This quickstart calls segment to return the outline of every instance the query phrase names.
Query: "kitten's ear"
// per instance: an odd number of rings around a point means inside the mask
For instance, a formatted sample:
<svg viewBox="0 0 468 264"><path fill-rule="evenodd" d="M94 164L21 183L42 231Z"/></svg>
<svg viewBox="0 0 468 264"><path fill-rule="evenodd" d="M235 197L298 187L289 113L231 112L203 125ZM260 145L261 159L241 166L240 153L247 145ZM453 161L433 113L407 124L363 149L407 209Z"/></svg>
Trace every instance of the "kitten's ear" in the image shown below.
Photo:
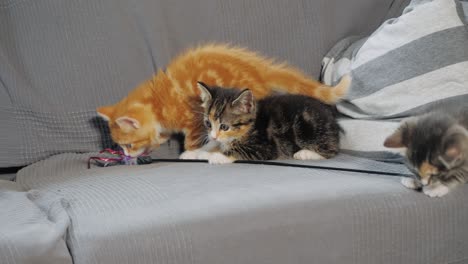
<svg viewBox="0 0 468 264"><path fill-rule="evenodd" d="M388 148L400 148L404 147L402 139L402 133L401 129L397 129L395 132L386 138L383 145Z"/></svg>
<svg viewBox="0 0 468 264"><path fill-rule="evenodd" d="M452 145L454 146L449 146L445 151L444 155L449 158L452 159L456 159L460 158L462 153L461 151L461 147L458 145Z"/></svg>
<svg viewBox="0 0 468 264"><path fill-rule="evenodd" d="M415 119L413 118L408 118L410 119L403 120L402 123L398 129L385 139L384 143L383 145L388 148L399 148L408 147L407 145L408 141L411 136L415 123Z"/></svg>
<svg viewBox="0 0 468 264"><path fill-rule="evenodd" d="M448 164L452 164L458 160L463 158L464 152L467 147L468 149L468 131L464 128L458 125L456 125L448 130L446 135L444 136L443 143L443 153L441 158Z"/></svg>
<svg viewBox="0 0 468 264"><path fill-rule="evenodd" d="M101 107L98 107L97 110L97 114L106 121L108 121L110 120L112 115L114 111L114 106L105 106Z"/></svg>
<svg viewBox="0 0 468 264"><path fill-rule="evenodd" d="M197 86L200 91L200 97L203 103L202 104L203 108L204 107L208 104L208 102L212 100L212 96L210 88L204 83L202 82L197 82Z"/></svg>
<svg viewBox="0 0 468 264"><path fill-rule="evenodd" d="M241 114L248 114L253 112L255 108L255 103L252 92L250 90L246 89L241 92L240 93L236 99L232 102L233 111L236 113Z"/></svg>
<svg viewBox="0 0 468 264"><path fill-rule="evenodd" d="M455 165L463 158L463 154L461 146L458 144L453 144L444 149L443 154L439 156L439 159L447 169L450 169Z"/></svg>
<svg viewBox="0 0 468 264"><path fill-rule="evenodd" d="M137 120L133 118L125 116L124 116L116 119L116 122L122 130L127 131L135 130L136 129L140 128L140 122Z"/></svg>

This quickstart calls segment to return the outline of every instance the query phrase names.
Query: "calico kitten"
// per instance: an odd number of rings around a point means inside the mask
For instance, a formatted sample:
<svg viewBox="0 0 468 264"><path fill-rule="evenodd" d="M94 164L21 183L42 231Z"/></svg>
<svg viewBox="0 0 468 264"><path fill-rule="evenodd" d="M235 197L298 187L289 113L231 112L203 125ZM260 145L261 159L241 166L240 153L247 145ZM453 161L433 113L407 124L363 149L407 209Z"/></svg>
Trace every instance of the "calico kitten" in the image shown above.
<svg viewBox="0 0 468 264"><path fill-rule="evenodd" d="M194 158L194 150L200 148L203 144L203 134L205 130L202 121L201 107L192 98L199 98L199 91L196 87L197 81L202 81L208 84L235 87L249 87L252 94L257 98L261 98L271 94L273 90L277 89L288 93L301 94L317 98L327 103L334 103L346 94L351 78L346 77L335 87L326 86L310 78L297 69L284 63L280 64L248 50L220 44L215 45L211 44L188 50L176 58L168 65L165 71L159 71L152 79L148 80L129 93L127 97L114 105L101 107L97 109L98 114L108 122L113 140L122 147L126 155L135 156L148 152L168 140L172 133L181 132L185 135L185 152L180 158Z"/></svg>
<svg viewBox="0 0 468 264"><path fill-rule="evenodd" d="M463 107L458 109L446 111L437 111L426 114L419 117L414 117L403 121L399 129L387 138L383 145L390 148L406 148L406 156L411 169L415 171L416 179L408 178L402 178L402 184L411 189L422 189L425 194L431 197L442 197L455 187L468 181L468 107Z"/></svg>
<svg viewBox="0 0 468 264"><path fill-rule="evenodd" d="M205 157L211 164L229 163L235 160L268 160L293 157L302 160L314 160L331 158L338 153L340 127L336 121L333 107L310 97L299 95L282 95L270 96L256 102L253 93L247 89L243 90L212 87L200 82L198 86L200 90L202 105L205 111L204 122L208 131L209 139L219 143L220 152L209 153Z"/></svg>

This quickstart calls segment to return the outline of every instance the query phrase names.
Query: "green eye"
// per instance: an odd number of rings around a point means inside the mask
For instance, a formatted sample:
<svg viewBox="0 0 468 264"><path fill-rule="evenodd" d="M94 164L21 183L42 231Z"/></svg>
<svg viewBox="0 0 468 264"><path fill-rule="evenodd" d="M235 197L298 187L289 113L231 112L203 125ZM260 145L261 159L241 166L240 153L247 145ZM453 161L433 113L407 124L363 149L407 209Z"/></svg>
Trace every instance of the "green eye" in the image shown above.
<svg viewBox="0 0 468 264"><path fill-rule="evenodd" d="M224 124L221 124L220 126L220 130L226 131L229 130L229 126Z"/></svg>
<svg viewBox="0 0 468 264"><path fill-rule="evenodd" d="M211 128L211 122L209 120L205 120L205 125L207 128Z"/></svg>

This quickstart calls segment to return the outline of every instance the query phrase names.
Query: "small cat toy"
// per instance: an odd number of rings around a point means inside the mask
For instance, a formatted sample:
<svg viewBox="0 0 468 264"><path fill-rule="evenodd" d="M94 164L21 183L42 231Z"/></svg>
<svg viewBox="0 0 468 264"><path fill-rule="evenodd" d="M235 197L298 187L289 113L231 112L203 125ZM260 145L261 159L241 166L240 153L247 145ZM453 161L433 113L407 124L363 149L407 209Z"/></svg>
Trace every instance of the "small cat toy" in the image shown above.
<svg viewBox="0 0 468 264"><path fill-rule="evenodd" d="M124 155L123 151L110 149L105 149L101 151L100 150L100 154L105 154L105 156L93 156L88 159L88 169L92 168L91 167L91 161L94 161L98 166L103 167L107 167L117 165L141 165L148 164L152 163L152 158L149 156L140 156L136 158L130 156Z"/></svg>

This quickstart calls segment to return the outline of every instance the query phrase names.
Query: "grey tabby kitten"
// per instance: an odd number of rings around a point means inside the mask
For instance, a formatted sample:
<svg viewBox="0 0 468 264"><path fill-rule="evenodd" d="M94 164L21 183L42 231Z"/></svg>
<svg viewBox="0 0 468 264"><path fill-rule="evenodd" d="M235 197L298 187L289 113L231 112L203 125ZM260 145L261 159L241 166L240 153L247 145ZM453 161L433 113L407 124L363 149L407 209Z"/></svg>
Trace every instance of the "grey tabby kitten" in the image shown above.
<svg viewBox="0 0 468 264"><path fill-rule="evenodd" d="M402 178L402 184L411 189L421 189L427 195L431 197L440 197L445 195L453 188L468 181L468 107L464 106L459 108L435 111L418 117L414 117L403 121L399 129L387 138L383 145L390 148L406 148L406 156L410 166L415 172L416 179L408 178Z"/></svg>
<svg viewBox="0 0 468 264"><path fill-rule="evenodd" d="M268 160L291 157L301 160L314 160L331 158L338 153L339 145L339 133L341 129L336 120L333 107L310 97L299 95L280 95L267 97L259 101L255 101L252 92L247 89L243 90L212 87L200 82L198 86L201 92L202 105L204 109L204 120L209 139L218 143L220 152L211 153L203 158L207 159L213 164L229 163L235 160Z"/></svg>

